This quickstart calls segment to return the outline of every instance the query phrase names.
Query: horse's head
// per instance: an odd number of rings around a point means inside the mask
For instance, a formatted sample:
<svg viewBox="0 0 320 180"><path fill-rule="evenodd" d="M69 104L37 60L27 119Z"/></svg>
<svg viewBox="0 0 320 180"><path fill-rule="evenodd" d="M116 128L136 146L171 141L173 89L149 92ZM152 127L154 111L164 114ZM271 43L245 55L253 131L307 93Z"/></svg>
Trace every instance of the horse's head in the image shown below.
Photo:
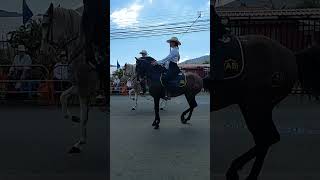
<svg viewBox="0 0 320 180"><path fill-rule="evenodd" d="M53 39L53 18L54 8L52 3L51 2L50 6L46 12L43 16L42 23L41 22L42 32L42 37L40 50L41 54L47 54L52 53L49 51L54 49L53 48L50 44L50 40L51 42Z"/></svg>
<svg viewBox="0 0 320 180"><path fill-rule="evenodd" d="M65 44L77 35L78 37L80 30L80 26L81 18L79 14L72 10L65 9L60 7L54 8L53 4L51 3L47 11L43 16L42 22L41 27L42 25L42 38L40 51L42 54L46 54L51 53L50 50L59 48L63 48Z"/></svg>
<svg viewBox="0 0 320 180"><path fill-rule="evenodd" d="M131 76L135 74L135 66L131 64L127 64L127 62L124 66L124 67L123 71L125 76Z"/></svg>
<svg viewBox="0 0 320 180"><path fill-rule="evenodd" d="M147 61L143 60L142 60L135 58L136 60L136 70L135 70L138 77L143 77L147 75L148 66Z"/></svg>
<svg viewBox="0 0 320 180"><path fill-rule="evenodd" d="M227 34L228 33L228 29L226 28L226 24L228 24L228 19L226 18L222 19L218 14L215 9L216 8L212 8L213 10L213 14L212 12L213 16L212 15L213 19L213 28L214 26L213 35L213 39L215 43L218 39L219 39L223 37L223 35Z"/></svg>

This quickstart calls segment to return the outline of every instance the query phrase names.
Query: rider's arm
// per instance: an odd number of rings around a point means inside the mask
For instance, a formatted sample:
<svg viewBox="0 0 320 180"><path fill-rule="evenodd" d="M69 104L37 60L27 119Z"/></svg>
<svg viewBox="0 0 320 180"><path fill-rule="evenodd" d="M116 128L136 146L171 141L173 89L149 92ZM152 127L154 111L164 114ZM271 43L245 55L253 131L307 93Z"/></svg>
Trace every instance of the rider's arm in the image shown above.
<svg viewBox="0 0 320 180"><path fill-rule="evenodd" d="M162 60L158 61L159 64L163 64L169 61L177 62L178 61L179 53L177 49L173 48L168 56Z"/></svg>

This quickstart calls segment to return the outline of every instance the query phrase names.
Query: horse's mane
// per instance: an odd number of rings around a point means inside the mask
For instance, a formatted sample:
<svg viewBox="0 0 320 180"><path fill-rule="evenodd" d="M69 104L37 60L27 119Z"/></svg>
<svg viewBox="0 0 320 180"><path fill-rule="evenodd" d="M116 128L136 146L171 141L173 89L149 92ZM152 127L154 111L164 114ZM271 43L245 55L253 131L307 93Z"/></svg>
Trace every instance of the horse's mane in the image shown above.
<svg viewBox="0 0 320 180"><path fill-rule="evenodd" d="M69 38L69 39L73 37L77 34L80 34L81 30L81 16L77 11L70 9L66 9L61 7L57 7L53 9L53 15L54 19L53 19L54 35L52 36L56 37L57 33L62 33L57 30L62 29L67 39Z"/></svg>
<svg viewBox="0 0 320 180"><path fill-rule="evenodd" d="M125 73L132 75L135 75L136 71L135 73L136 65L130 64L125 64Z"/></svg>

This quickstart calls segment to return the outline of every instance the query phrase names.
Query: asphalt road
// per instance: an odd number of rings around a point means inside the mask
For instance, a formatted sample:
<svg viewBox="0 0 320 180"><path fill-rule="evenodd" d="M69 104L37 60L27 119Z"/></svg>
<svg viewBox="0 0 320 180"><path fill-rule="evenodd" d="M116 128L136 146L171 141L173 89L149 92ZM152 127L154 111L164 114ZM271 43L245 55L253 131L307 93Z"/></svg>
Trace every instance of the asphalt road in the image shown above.
<svg viewBox="0 0 320 180"><path fill-rule="evenodd" d="M149 98L142 98L136 111L130 111L134 102L123 96L111 96L111 180L182 180L209 179L210 152L209 147L209 97L205 93L197 97L199 106L195 111L189 125L180 124L180 115L187 107L187 103L183 96L170 101L165 111L160 111L161 121L160 130L154 130L151 125L154 118L153 107L153 101ZM0 111L2 123L0 127L0 179L42 179L50 180L61 179L106 179L106 139L106 115L95 108L90 111L88 130L88 143L82 154L70 156L67 152L71 145L76 141L80 130L70 122L63 119L61 112L57 107L7 107L1 106ZM307 180L320 179L319 166L320 157L318 154L320 150L319 142L320 136L320 105L306 100L301 101L295 97L290 97L274 110L273 118L281 134L281 141L272 147L266 159L260 180L306 179ZM213 161L215 180L225 179L224 174L231 161L253 145L252 138L246 128L241 114L235 105L217 112L210 114L214 125L214 163ZM241 171L242 178L246 175L250 169L250 164ZM77 108L72 108L72 112L77 112Z"/></svg>
<svg viewBox="0 0 320 180"><path fill-rule="evenodd" d="M136 111L130 111L134 102L126 97L111 97L111 104L111 180L202 180L209 179L210 175L209 170L210 164L209 153L209 113L209 96L207 95L198 95L197 100L199 105L195 110L189 125L184 125L180 123L180 115L188 106L184 96L173 99L169 102L166 110L160 112L161 121L159 130L154 130L151 125L154 119L153 102L150 97L142 98Z"/></svg>
<svg viewBox="0 0 320 180"><path fill-rule="evenodd" d="M273 118L281 135L281 141L273 146L269 152L265 160L265 164L262 172L260 180L282 180L286 179L295 180L316 180L320 179L320 168L319 164L320 158L319 154L320 150L320 105L310 101L306 98L302 99L298 97L289 97L276 108L273 113ZM232 160L248 150L253 144L253 140L251 135L245 127L245 123L237 106L233 106L217 112L212 113L214 125L214 151L213 155L214 159L213 163L214 169L215 180L220 180L225 179L224 175ZM242 179L247 175L251 167L252 162L240 172Z"/></svg>
<svg viewBox="0 0 320 180"><path fill-rule="evenodd" d="M106 149L106 118L105 114L93 108L90 113L88 129L88 145L83 149L83 153L79 155L70 156L67 152L77 139L80 131L79 126L75 126L70 122L63 119L61 111L56 107L6 107L2 106L0 109L1 118L0 133L0 180L7 180L15 179L22 180L28 179L35 180L54 180L69 179L85 180L89 179L102 180L106 180ZM77 108L72 108L72 111L77 113Z"/></svg>

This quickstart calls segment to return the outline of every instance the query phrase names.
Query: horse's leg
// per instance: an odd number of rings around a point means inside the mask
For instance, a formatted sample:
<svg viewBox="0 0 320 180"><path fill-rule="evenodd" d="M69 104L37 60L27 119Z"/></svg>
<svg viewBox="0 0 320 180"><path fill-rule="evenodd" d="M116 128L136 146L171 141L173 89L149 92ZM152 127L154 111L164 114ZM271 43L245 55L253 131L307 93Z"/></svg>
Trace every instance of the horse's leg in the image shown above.
<svg viewBox="0 0 320 180"><path fill-rule="evenodd" d="M72 150L71 148L70 153L77 153L81 152L81 149L82 145L86 144L87 136L87 131L88 113L89 109L88 105L89 101L89 97L79 97L80 101L80 114L81 122L81 136L79 141L73 145Z"/></svg>
<svg viewBox="0 0 320 180"><path fill-rule="evenodd" d="M184 124L188 123L186 122L190 120L194 109L195 108L197 107L197 103L195 99L195 96L193 95L189 95L187 94L185 95L187 100L190 107L190 108L183 112L181 116L181 122ZM188 112L189 113L187 118L185 118L185 116Z"/></svg>
<svg viewBox="0 0 320 180"><path fill-rule="evenodd" d="M256 146L233 161L226 175L227 179L233 180L234 179L239 179L237 172L239 170L252 159L256 158L249 175L246 180L257 180L262 168L267 152L271 145L279 141L280 137L272 120L272 114L269 110L267 106L263 108L259 107L252 109L249 115L249 110L244 106L240 104L240 108L245 119L247 124L248 128L254 137L255 142ZM260 118L259 122L256 121ZM264 126L260 126L261 123ZM264 132L258 132L262 130Z"/></svg>
<svg viewBox="0 0 320 180"><path fill-rule="evenodd" d="M164 110L166 108L167 104L167 100L161 100L161 103L160 108L161 106L160 110Z"/></svg>
<svg viewBox="0 0 320 180"><path fill-rule="evenodd" d="M128 94L129 92L129 99L132 99L132 95L131 97L132 91L135 91L132 89L130 90L129 90Z"/></svg>
<svg viewBox="0 0 320 180"><path fill-rule="evenodd" d="M68 106L68 99L72 96L70 95L74 95L77 94L77 90L76 86L71 86L70 88L63 92L60 96L60 100L62 107L62 111L65 119L70 119L70 117L72 121L78 123L80 122L80 118L76 116L71 116L71 114L68 109L67 104Z"/></svg>
<svg viewBox="0 0 320 180"><path fill-rule="evenodd" d="M138 99L138 95L136 91L135 92L135 104L133 108L132 106L132 110L136 110L137 106L138 102L137 104Z"/></svg>
<svg viewBox="0 0 320 180"><path fill-rule="evenodd" d="M159 110L159 106L160 98L158 97L154 97L154 105L155 115L155 119L152 125L153 127L154 125L154 129L158 129L159 127L160 121Z"/></svg>

